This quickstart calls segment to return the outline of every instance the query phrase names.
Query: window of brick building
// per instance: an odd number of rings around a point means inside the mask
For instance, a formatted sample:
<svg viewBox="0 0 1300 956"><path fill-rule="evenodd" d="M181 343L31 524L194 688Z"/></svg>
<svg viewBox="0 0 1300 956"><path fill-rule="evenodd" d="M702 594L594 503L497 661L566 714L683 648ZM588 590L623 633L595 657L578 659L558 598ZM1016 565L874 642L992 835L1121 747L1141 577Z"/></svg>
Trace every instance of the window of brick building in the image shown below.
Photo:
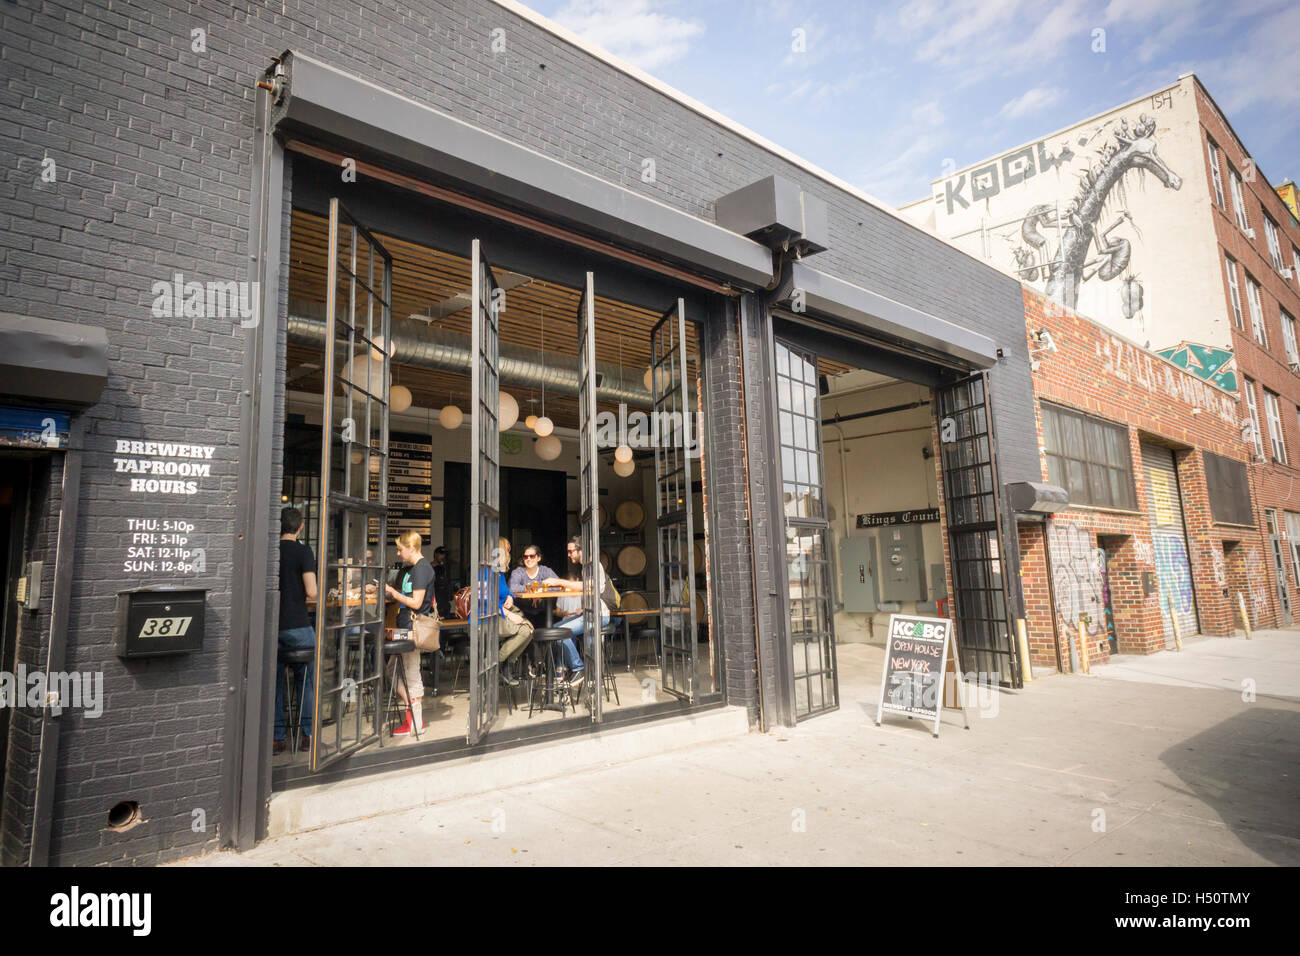
<svg viewBox="0 0 1300 956"><path fill-rule="evenodd" d="M1280 314L1283 337L1289 363L1293 366L1300 365L1300 352L1297 347L1294 318L1282 308Z"/></svg>
<svg viewBox="0 0 1300 956"><path fill-rule="evenodd" d="M1276 461L1285 464L1287 460L1280 409L1277 395L1265 388L1264 392L1266 411L1273 456Z"/></svg>
<svg viewBox="0 0 1300 956"><path fill-rule="evenodd" d="M1137 505L1132 469L1128 429L1123 426L1064 407L1041 403L1045 448L1048 466L1048 481L1068 490L1071 503L1136 511Z"/></svg>
<svg viewBox="0 0 1300 956"><path fill-rule="evenodd" d="M1270 217L1265 214L1263 215L1266 237L1270 258L1275 270L1280 273L1285 267L1276 224Z"/></svg>
<svg viewBox="0 0 1300 956"><path fill-rule="evenodd" d="M1209 151L1213 186L1215 197L1220 210L1225 208L1225 203L1219 153L1219 149L1213 140L1207 139Z"/></svg>
<svg viewBox="0 0 1300 956"><path fill-rule="evenodd" d="M1244 232L1250 228L1246 210L1242 181L1236 170L1229 166L1231 191L1233 198L1234 210L1237 224Z"/></svg>
<svg viewBox="0 0 1300 956"><path fill-rule="evenodd" d="M1237 263L1232 257L1225 254L1225 261L1235 325L1240 329L1244 329L1243 318L1237 272Z"/></svg>
<svg viewBox="0 0 1300 956"><path fill-rule="evenodd" d="M1268 344L1263 315L1260 288L1248 271L1246 275L1247 296L1252 323L1253 334L1257 343L1267 348Z"/></svg>
<svg viewBox="0 0 1300 956"><path fill-rule="evenodd" d="M1255 382L1248 377L1243 377L1243 391L1246 399L1251 427L1251 432L1256 453L1259 458L1264 458L1263 436L1261 431L1255 393Z"/></svg>

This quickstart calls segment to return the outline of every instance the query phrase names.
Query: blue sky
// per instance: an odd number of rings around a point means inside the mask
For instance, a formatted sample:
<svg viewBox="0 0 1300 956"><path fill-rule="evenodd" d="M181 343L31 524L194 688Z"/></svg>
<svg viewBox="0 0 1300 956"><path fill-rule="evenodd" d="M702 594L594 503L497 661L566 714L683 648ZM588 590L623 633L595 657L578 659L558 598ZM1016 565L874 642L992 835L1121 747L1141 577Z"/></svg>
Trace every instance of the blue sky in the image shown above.
<svg viewBox="0 0 1300 956"><path fill-rule="evenodd" d="M1202 79L1269 180L1300 179L1300 5L1292 0L888 0L877 2L768 0L523 0L527 5L714 109L893 205L925 197L947 161L961 167L1156 90L1191 69ZM795 52L795 30L803 30L804 51Z"/></svg>

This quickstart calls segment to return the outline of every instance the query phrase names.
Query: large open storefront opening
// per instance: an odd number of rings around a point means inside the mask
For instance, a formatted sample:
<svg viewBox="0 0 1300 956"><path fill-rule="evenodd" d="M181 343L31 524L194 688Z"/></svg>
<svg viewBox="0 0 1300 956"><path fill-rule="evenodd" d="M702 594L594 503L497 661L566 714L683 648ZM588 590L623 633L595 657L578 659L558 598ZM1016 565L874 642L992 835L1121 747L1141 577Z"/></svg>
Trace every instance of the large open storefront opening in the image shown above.
<svg viewBox="0 0 1300 956"><path fill-rule="evenodd" d="M885 643L891 613L956 618L963 670L986 673L998 684L1016 680L1005 572L1012 558L1003 553L987 378L981 373L960 375L812 330L790 319L778 318L772 345L777 440L779 444L794 717L802 720L839 706L836 643Z"/></svg>
<svg viewBox="0 0 1300 956"><path fill-rule="evenodd" d="M590 729L594 724L668 713L721 700L720 653L712 628L704 384L697 327L701 310L665 287L660 308L602 292L602 258L596 254L577 284L547 273L546 256L582 254L516 229L494 246L501 227L457 213L467 228L450 231L439 203L392 190L403 207L385 224L331 195L296 188L291 221L285 376L282 506L303 512L305 542L317 560L318 596L309 606L316 641L309 652L277 660L285 707L275 734L289 744L273 757L273 786L278 788L353 769L369 769ZM384 586L401 587L405 572L394 541L418 533L420 554L434 566L433 598L442 619L439 650L419 653L419 679L385 648L396 635L399 607ZM497 579L509 582L510 604L530 620L532 639L507 634ZM422 732L392 736L408 712L401 699L408 691L422 702ZM577 636L568 652L553 630L577 614L592 641ZM551 576L583 583L577 596L530 592ZM602 621L597 563L618 597ZM586 668L583 682L558 673L574 650ZM300 159L295 165L295 187L316 165ZM441 226L421 231L417 209ZM469 587L468 616L453 599ZM303 712L303 684L312 686L310 713Z"/></svg>

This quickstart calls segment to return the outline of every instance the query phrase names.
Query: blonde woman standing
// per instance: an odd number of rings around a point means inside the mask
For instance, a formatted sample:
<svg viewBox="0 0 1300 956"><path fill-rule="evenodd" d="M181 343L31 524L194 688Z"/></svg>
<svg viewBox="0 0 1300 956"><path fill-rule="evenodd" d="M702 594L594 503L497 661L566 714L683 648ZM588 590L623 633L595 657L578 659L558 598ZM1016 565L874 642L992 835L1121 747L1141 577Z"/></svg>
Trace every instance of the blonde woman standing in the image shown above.
<svg viewBox="0 0 1300 956"><path fill-rule="evenodd" d="M404 566L399 575L400 589L386 584L387 596L400 605L397 621L397 629L409 629L413 627L412 614L432 614L434 570L421 553L422 539L419 533L409 530L399 535L395 540L397 553ZM423 685L420 673L420 650L413 650L401 655L410 696L409 700L399 682L396 689L408 705L406 718L400 726L393 731L393 736L408 736L415 730L423 734L422 707Z"/></svg>

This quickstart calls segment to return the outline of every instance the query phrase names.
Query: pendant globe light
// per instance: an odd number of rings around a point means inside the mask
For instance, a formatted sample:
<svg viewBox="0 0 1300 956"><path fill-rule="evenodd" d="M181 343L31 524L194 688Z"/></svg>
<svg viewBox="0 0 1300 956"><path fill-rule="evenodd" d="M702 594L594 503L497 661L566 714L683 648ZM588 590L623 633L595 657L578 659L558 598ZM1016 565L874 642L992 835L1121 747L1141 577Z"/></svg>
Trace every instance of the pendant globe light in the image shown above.
<svg viewBox="0 0 1300 956"><path fill-rule="evenodd" d="M631 476L635 471L635 463L630 459L626 461L620 461L616 460L613 469L616 475L626 478Z"/></svg>
<svg viewBox="0 0 1300 956"><path fill-rule="evenodd" d="M551 434L536 439L534 449L539 459L546 461L553 461L559 456L562 450L562 445L558 437Z"/></svg>
<svg viewBox="0 0 1300 956"><path fill-rule="evenodd" d="M390 390L390 411L399 413L403 412L411 407L413 399L410 389L401 385L394 385Z"/></svg>
<svg viewBox="0 0 1300 956"><path fill-rule="evenodd" d="M620 464L627 466L631 464L633 457L633 450L626 444L619 444L614 453L616 474L626 477L631 474L632 469L628 468L626 473L618 470ZM623 372L621 351L622 339L620 336L619 340L619 383L623 383Z"/></svg>
<svg viewBox="0 0 1300 956"><path fill-rule="evenodd" d="M544 338L544 306L541 310L540 333L541 348L540 353L542 368L542 386L541 390L542 414L533 425L533 429L538 436L544 438L552 435L554 428L554 422L545 414L545 376L546 372L545 365ZM543 460L553 460L559 453L558 438L556 444L555 454Z"/></svg>
<svg viewBox="0 0 1300 956"><path fill-rule="evenodd" d="M519 406L517 401L511 394L500 391L498 401L498 426L499 432L504 433L514 426L519 418Z"/></svg>
<svg viewBox="0 0 1300 956"><path fill-rule="evenodd" d="M461 409L450 401L451 397L449 392L449 404L443 407L439 413L439 419L442 426L447 430L452 431L459 428L463 420L463 413Z"/></svg>

